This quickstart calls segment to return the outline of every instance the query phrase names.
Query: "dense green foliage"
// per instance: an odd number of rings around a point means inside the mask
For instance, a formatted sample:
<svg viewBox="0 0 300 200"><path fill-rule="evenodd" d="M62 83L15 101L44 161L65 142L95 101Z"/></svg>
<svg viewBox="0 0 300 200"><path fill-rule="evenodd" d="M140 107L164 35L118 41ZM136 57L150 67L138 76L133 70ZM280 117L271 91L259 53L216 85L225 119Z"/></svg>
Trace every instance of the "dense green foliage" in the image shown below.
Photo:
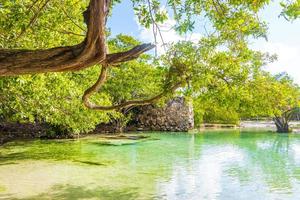
<svg viewBox="0 0 300 200"><path fill-rule="evenodd" d="M246 89L247 93L243 94L244 101L243 101L241 113L246 117L253 116L281 116L285 112L300 105L300 89L287 74L283 73L272 76L267 73L256 75L255 79L246 84Z"/></svg>
<svg viewBox="0 0 300 200"><path fill-rule="evenodd" d="M198 43L188 42L179 42L172 46L167 54L162 57L166 65L170 65L174 72L181 74L174 77L184 79L187 83L182 94L191 98L194 104L195 120L196 126L203 122L216 123L232 123L237 124L242 119L257 117L267 117L272 118L276 116L280 116L288 110L299 106L300 102L300 89L287 74L270 75L261 68L267 63L276 60L276 56L263 53L249 49L244 42L236 42L228 43L228 40L223 40L216 37L202 38Z"/></svg>
<svg viewBox="0 0 300 200"><path fill-rule="evenodd" d="M100 69L97 65L93 67L76 73L54 73L4 78L0 78L1 94L0 92L1 100L1 116L6 120L25 122L32 122L37 121L49 123L63 130L74 132L84 132L91 131L98 123L107 122L111 119L123 117L122 114L114 111L108 112L102 112L90 110L84 107L81 100L82 94L97 78ZM101 92L93 96L93 101L102 105L110 105L113 103L119 103L127 99L133 99L150 96L160 91L165 71L164 69L152 67L148 62L151 57L146 55L134 61L123 64L117 68L112 69L110 73L110 79ZM128 36L120 35L109 41L109 46L112 52L129 48L139 42Z"/></svg>
<svg viewBox="0 0 300 200"><path fill-rule="evenodd" d="M155 95L168 86L177 82L184 82L180 93L193 101L197 124L203 121L234 123L238 122L241 117L266 116L278 115L289 107L294 106L299 103L299 88L287 77L274 77L262 71L261 67L267 62L272 61L274 57L249 49L248 42L250 38L266 37L266 24L257 17L257 13L268 4L270 0L256 1L241 1L235 0L227 1L169 0L167 9L162 9L162 2L157 0L132 0L135 12L141 24L148 28L158 29L159 25L169 18L174 18L177 23L175 29L181 34L192 31L198 18L205 18L210 23L209 33L197 43L183 41L170 45L166 54L155 59L150 55L144 55L136 60L122 64L110 70L108 82L100 92L93 96L93 102L103 105L110 105L122 102L129 99L141 99ZM96 80L100 70L100 66L95 66L88 69L74 73L54 73L4 78L0 78L0 113L2 120L8 120L26 122L40 121L49 123L63 130L74 132L86 132L92 130L99 122L107 122L111 119L122 118L123 114L115 111L103 112L89 110L82 105L81 97L85 90ZM46 48L76 44L83 40L86 33L86 26L83 21L82 14L89 1L59 0L18 1L2 0L0 4L0 48L20 48L29 49ZM140 43L135 39L124 34L108 40L109 52L118 52L128 49ZM281 4L283 8L283 15L290 19L296 19L299 15L299 1ZM113 5L120 2L114 0Z"/></svg>
<svg viewBox="0 0 300 200"><path fill-rule="evenodd" d="M283 11L282 14L285 18L290 20L294 20L300 17L300 0L295 0L293 1L289 1L286 3L282 2L281 5L283 7Z"/></svg>
<svg viewBox="0 0 300 200"><path fill-rule="evenodd" d="M31 49L38 48L46 48L59 46L76 44L80 41L84 39L86 29L83 20L82 13L86 8L88 1L82 1L66 0L62 1L58 0L44 1L37 1L27 0L23 1L17 0L18 1L2 0L0 4L0 48L27 48Z"/></svg>
<svg viewBox="0 0 300 200"><path fill-rule="evenodd" d="M32 122L36 120L49 123L58 127L69 130L73 132L88 131L93 129L96 124L102 121L106 122L110 119L107 114L103 112L94 112L85 108L81 101L82 94L88 86L93 78L97 78L93 75L98 71L97 68L93 68L76 74L67 73L63 74L53 74L31 75L12 78L1 78L1 115L8 120L24 122L28 121ZM99 103L108 104L110 101L108 96L104 94L99 94L97 100ZM91 79L80 80L82 76L87 77Z"/></svg>
<svg viewBox="0 0 300 200"><path fill-rule="evenodd" d="M279 117L290 110L299 107L300 103L300 89L287 74L272 75L262 71L251 78L243 82L243 84L231 86L230 85L211 90L206 95L202 95L196 103L201 108L205 110L201 113L204 118L204 121L213 122L238 123L242 119L246 119L266 117L268 118Z"/></svg>
<svg viewBox="0 0 300 200"><path fill-rule="evenodd" d="M245 43L227 43L216 37L212 37L208 39L206 38L201 39L199 43L183 42L175 44L163 58L166 63L173 67L175 72L181 74L180 78L184 78L187 83L183 92L184 96L188 96L193 100L194 106L196 125L202 122L227 123L238 123L241 117L246 111L242 111L242 102L247 92L251 92L252 88L247 88L248 83L256 82L256 76L262 72L261 67L267 62L273 61L274 57L250 49L246 47ZM247 104L250 111L252 106ZM223 50L220 50L221 46ZM260 113L256 113L258 116ZM266 97L264 100L267 101Z"/></svg>

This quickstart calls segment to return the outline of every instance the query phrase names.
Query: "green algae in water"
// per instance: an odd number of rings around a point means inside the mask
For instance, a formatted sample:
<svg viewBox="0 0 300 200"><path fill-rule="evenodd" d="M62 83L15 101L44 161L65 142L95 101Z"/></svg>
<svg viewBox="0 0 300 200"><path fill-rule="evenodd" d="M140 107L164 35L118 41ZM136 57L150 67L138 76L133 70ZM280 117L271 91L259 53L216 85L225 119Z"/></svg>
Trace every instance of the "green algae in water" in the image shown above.
<svg viewBox="0 0 300 200"><path fill-rule="evenodd" d="M125 140L116 139L112 140L101 140L94 142L91 143L95 145L110 146L114 146L129 145L137 144L137 143L142 141L129 140Z"/></svg>
<svg viewBox="0 0 300 200"><path fill-rule="evenodd" d="M199 134L173 133L149 133L150 138L156 138L160 140L125 140L134 142L129 145L95 145L102 138L95 136L77 140L43 141L38 140L32 141L8 143L0 148L0 199L127 199L250 199L300 199L300 135L279 135L271 133L228 131L210 131Z"/></svg>
<svg viewBox="0 0 300 200"><path fill-rule="evenodd" d="M102 137L98 140L93 142L91 142L91 144L103 146L116 146L129 145L133 145L143 142L151 140L158 140L158 138L149 137L151 136L149 135L145 135L137 134L139 135L127 134L129 135L124 135L108 136Z"/></svg>
<svg viewBox="0 0 300 200"><path fill-rule="evenodd" d="M0 184L0 193L3 192L5 192L6 191L6 187L5 186L1 186Z"/></svg>

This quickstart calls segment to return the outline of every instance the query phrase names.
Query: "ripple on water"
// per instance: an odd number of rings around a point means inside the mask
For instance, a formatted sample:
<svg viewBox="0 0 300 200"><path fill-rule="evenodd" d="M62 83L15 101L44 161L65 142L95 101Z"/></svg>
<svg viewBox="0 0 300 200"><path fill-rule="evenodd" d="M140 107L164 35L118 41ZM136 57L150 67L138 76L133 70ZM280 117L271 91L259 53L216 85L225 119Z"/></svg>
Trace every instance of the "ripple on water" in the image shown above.
<svg viewBox="0 0 300 200"><path fill-rule="evenodd" d="M40 141L14 142L0 147L0 199L153 199L271 199L300 199L300 135L284 136L268 133L250 132L229 132L212 131L202 134L165 134L151 133L149 137L157 139L140 142L127 141L131 145L98 145L100 138L96 136L72 141Z"/></svg>

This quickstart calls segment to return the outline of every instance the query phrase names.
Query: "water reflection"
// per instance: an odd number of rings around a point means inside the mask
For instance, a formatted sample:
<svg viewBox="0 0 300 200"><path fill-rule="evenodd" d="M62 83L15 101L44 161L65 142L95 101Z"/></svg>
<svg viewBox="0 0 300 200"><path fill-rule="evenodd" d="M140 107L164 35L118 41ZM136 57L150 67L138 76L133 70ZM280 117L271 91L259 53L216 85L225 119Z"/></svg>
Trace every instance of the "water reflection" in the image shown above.
<svg viewBox="0 0 300 200"><path fill-rule="evenodd" d="M197 136L196 141L201 141L201 154L193 154L193 163L187 166L183 165L174 166L170 180L165 182L158 180L158 193L168 199L251 199L255 198L262 199L298 199L300 195L298 191L299 187L299 166L300 147L299 138L296 136L268 134L259 134L239 133L225 136L217 134ZM292 140L292 152L290 145L290 140ZM189 145L195 146L195 143Z"/></svg>
<svg viewBox="0 0 300 200"><path fill-rule="evenodd" d="M210 132L202 134L154 134L150 136L159 139L130 145L118 146L105 146L97 145L97 138L74 141L59 142L51 141L36 141L24 143L12 143L0 148L0 189L0 198L9 199L48 199L82 199L169 199L173 200L182 199L300 199L300 135L281 135L269 133L242 132Z"/></svg>
<svg viewBox="0 0 300 200"><path fill-rule="evenodd" d="M166 199L216 199L222 191L223 185L223 176L224 170L228 164L229 165L236 163L242 162L243 158L243 154L237 149L231 146L224 145L226 146L221 147L218 149L208 147L202 150L201 155L196 159L194 159L190 166L186 167L182 166L175 166L172 173L170 181L166 182L161 181L159 184L159 193L163 194L166 193Z"/></svg>

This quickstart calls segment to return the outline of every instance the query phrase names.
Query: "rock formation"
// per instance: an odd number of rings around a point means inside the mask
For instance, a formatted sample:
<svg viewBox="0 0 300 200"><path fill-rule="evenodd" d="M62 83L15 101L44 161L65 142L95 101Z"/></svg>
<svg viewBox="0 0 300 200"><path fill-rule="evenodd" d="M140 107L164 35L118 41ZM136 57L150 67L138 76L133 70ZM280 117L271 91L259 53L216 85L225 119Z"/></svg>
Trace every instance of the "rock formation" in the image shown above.
<svg viewBox="0 0 300 200"><path fill-rule="evenodd" d="M138 107L134 110L133 120L128 124L128 130L135 130L146 131L150 130L157 131L188 131L194 127L194 123L193 108L191 103L185 101L184 97L177 97L172 100L168 102L166 106L160 107L153 105L149 105Z"/></svg>

